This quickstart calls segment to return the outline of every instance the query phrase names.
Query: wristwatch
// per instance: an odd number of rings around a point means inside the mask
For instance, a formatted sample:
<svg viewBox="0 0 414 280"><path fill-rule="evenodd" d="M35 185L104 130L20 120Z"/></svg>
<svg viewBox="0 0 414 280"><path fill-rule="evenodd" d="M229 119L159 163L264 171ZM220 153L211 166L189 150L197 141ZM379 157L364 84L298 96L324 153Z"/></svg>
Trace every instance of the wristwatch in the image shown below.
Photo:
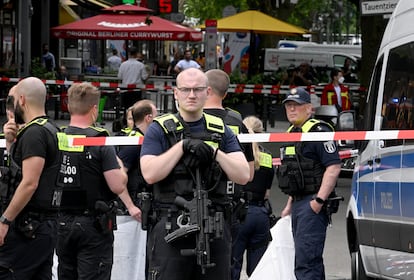
<svg viewBox="0 0 414 280"><path fill-rule="evenodd" d="M1 215L0 218L0 223L2 223L10 226L12 222L7 219L4 215Z"/></svg>
<svg viewBox="0 0 414 280"><path fill-rule="evenodd" d="M314 199L317 203L323 205L325 202L326 201L321 198L317 196L315 196Z"/></svg>

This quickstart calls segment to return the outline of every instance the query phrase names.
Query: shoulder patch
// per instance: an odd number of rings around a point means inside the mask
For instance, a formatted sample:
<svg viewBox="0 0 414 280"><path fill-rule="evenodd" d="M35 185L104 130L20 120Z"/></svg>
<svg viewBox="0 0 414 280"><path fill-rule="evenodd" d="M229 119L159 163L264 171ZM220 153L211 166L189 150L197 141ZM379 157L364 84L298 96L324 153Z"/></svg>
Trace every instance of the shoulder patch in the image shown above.
<svg viewBox="0 0 414 280"><path fill-rule="evenodd" d="M336 145L334 141L328 141L323 143L325 151L330 154L334 153L335 151L336 153Z"/></svg>

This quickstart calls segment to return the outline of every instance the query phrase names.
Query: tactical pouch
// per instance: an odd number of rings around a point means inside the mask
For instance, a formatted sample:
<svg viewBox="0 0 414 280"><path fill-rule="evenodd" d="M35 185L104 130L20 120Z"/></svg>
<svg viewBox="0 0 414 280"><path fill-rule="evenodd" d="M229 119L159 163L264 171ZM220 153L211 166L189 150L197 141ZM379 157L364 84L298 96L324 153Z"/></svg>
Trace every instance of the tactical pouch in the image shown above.
<svg viewBox="0 0 414 280"><path fill-rule="evenodd" d="M305 188L304 186L303 177L297 166L296 166L292 164L288 164L284 165L282 165L278 168L277 177L278 175L279 187L284 193L291 195L303 193Z"/></svg>

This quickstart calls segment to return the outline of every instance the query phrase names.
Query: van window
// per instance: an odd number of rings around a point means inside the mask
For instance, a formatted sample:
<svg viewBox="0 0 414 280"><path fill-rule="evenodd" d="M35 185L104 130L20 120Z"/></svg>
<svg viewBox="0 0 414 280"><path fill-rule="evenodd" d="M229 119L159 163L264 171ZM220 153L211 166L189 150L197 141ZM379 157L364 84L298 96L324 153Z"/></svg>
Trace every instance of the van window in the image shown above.
<svg viewBox="0 0 414 280"><path fill-rule="evenodd" d="M384 87L383 111L382 109L383 120L382 129L391 129L406 130L414 128L414 71L414 42L409 43L390 50ZM393 145L397 145L401 144L401 141L392 141Z"/></svg>
<svg viewBox="0 0 414 280"><path fill-rule="evenodd" d="M414 125L414 116L413 112L414 100L414 47L414 42L409 43L390 50L386 73L384 88L383 114L384 118L383 125L383 129L413 129Z"/></svg>
<svg viewBox="0 0 414 280"><path fill-rule="evenodd" d="M361 111L364 112L364 130L374 130L374 124L375 118L371 117L375 115L375 111L378 98L378 94L380 82L381 72L383 64L383 56L381 56L376 65L372 77L371 86L370 86L366 101L363 108L360 108Z"/></svg>

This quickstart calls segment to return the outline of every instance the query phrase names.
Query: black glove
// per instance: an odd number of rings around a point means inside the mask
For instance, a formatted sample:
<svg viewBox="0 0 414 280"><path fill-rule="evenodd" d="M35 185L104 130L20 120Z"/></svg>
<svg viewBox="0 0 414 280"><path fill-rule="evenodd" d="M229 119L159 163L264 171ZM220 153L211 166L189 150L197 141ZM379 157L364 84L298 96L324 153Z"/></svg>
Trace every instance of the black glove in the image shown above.
<svg viewBox="0 0 414 280"><path fill-rule="evenodd" d="M183 148L184 154L194 156L201 165L207 165L211 163L213 159L213 148L200 139L184 139L183 142Z"/></svg>

